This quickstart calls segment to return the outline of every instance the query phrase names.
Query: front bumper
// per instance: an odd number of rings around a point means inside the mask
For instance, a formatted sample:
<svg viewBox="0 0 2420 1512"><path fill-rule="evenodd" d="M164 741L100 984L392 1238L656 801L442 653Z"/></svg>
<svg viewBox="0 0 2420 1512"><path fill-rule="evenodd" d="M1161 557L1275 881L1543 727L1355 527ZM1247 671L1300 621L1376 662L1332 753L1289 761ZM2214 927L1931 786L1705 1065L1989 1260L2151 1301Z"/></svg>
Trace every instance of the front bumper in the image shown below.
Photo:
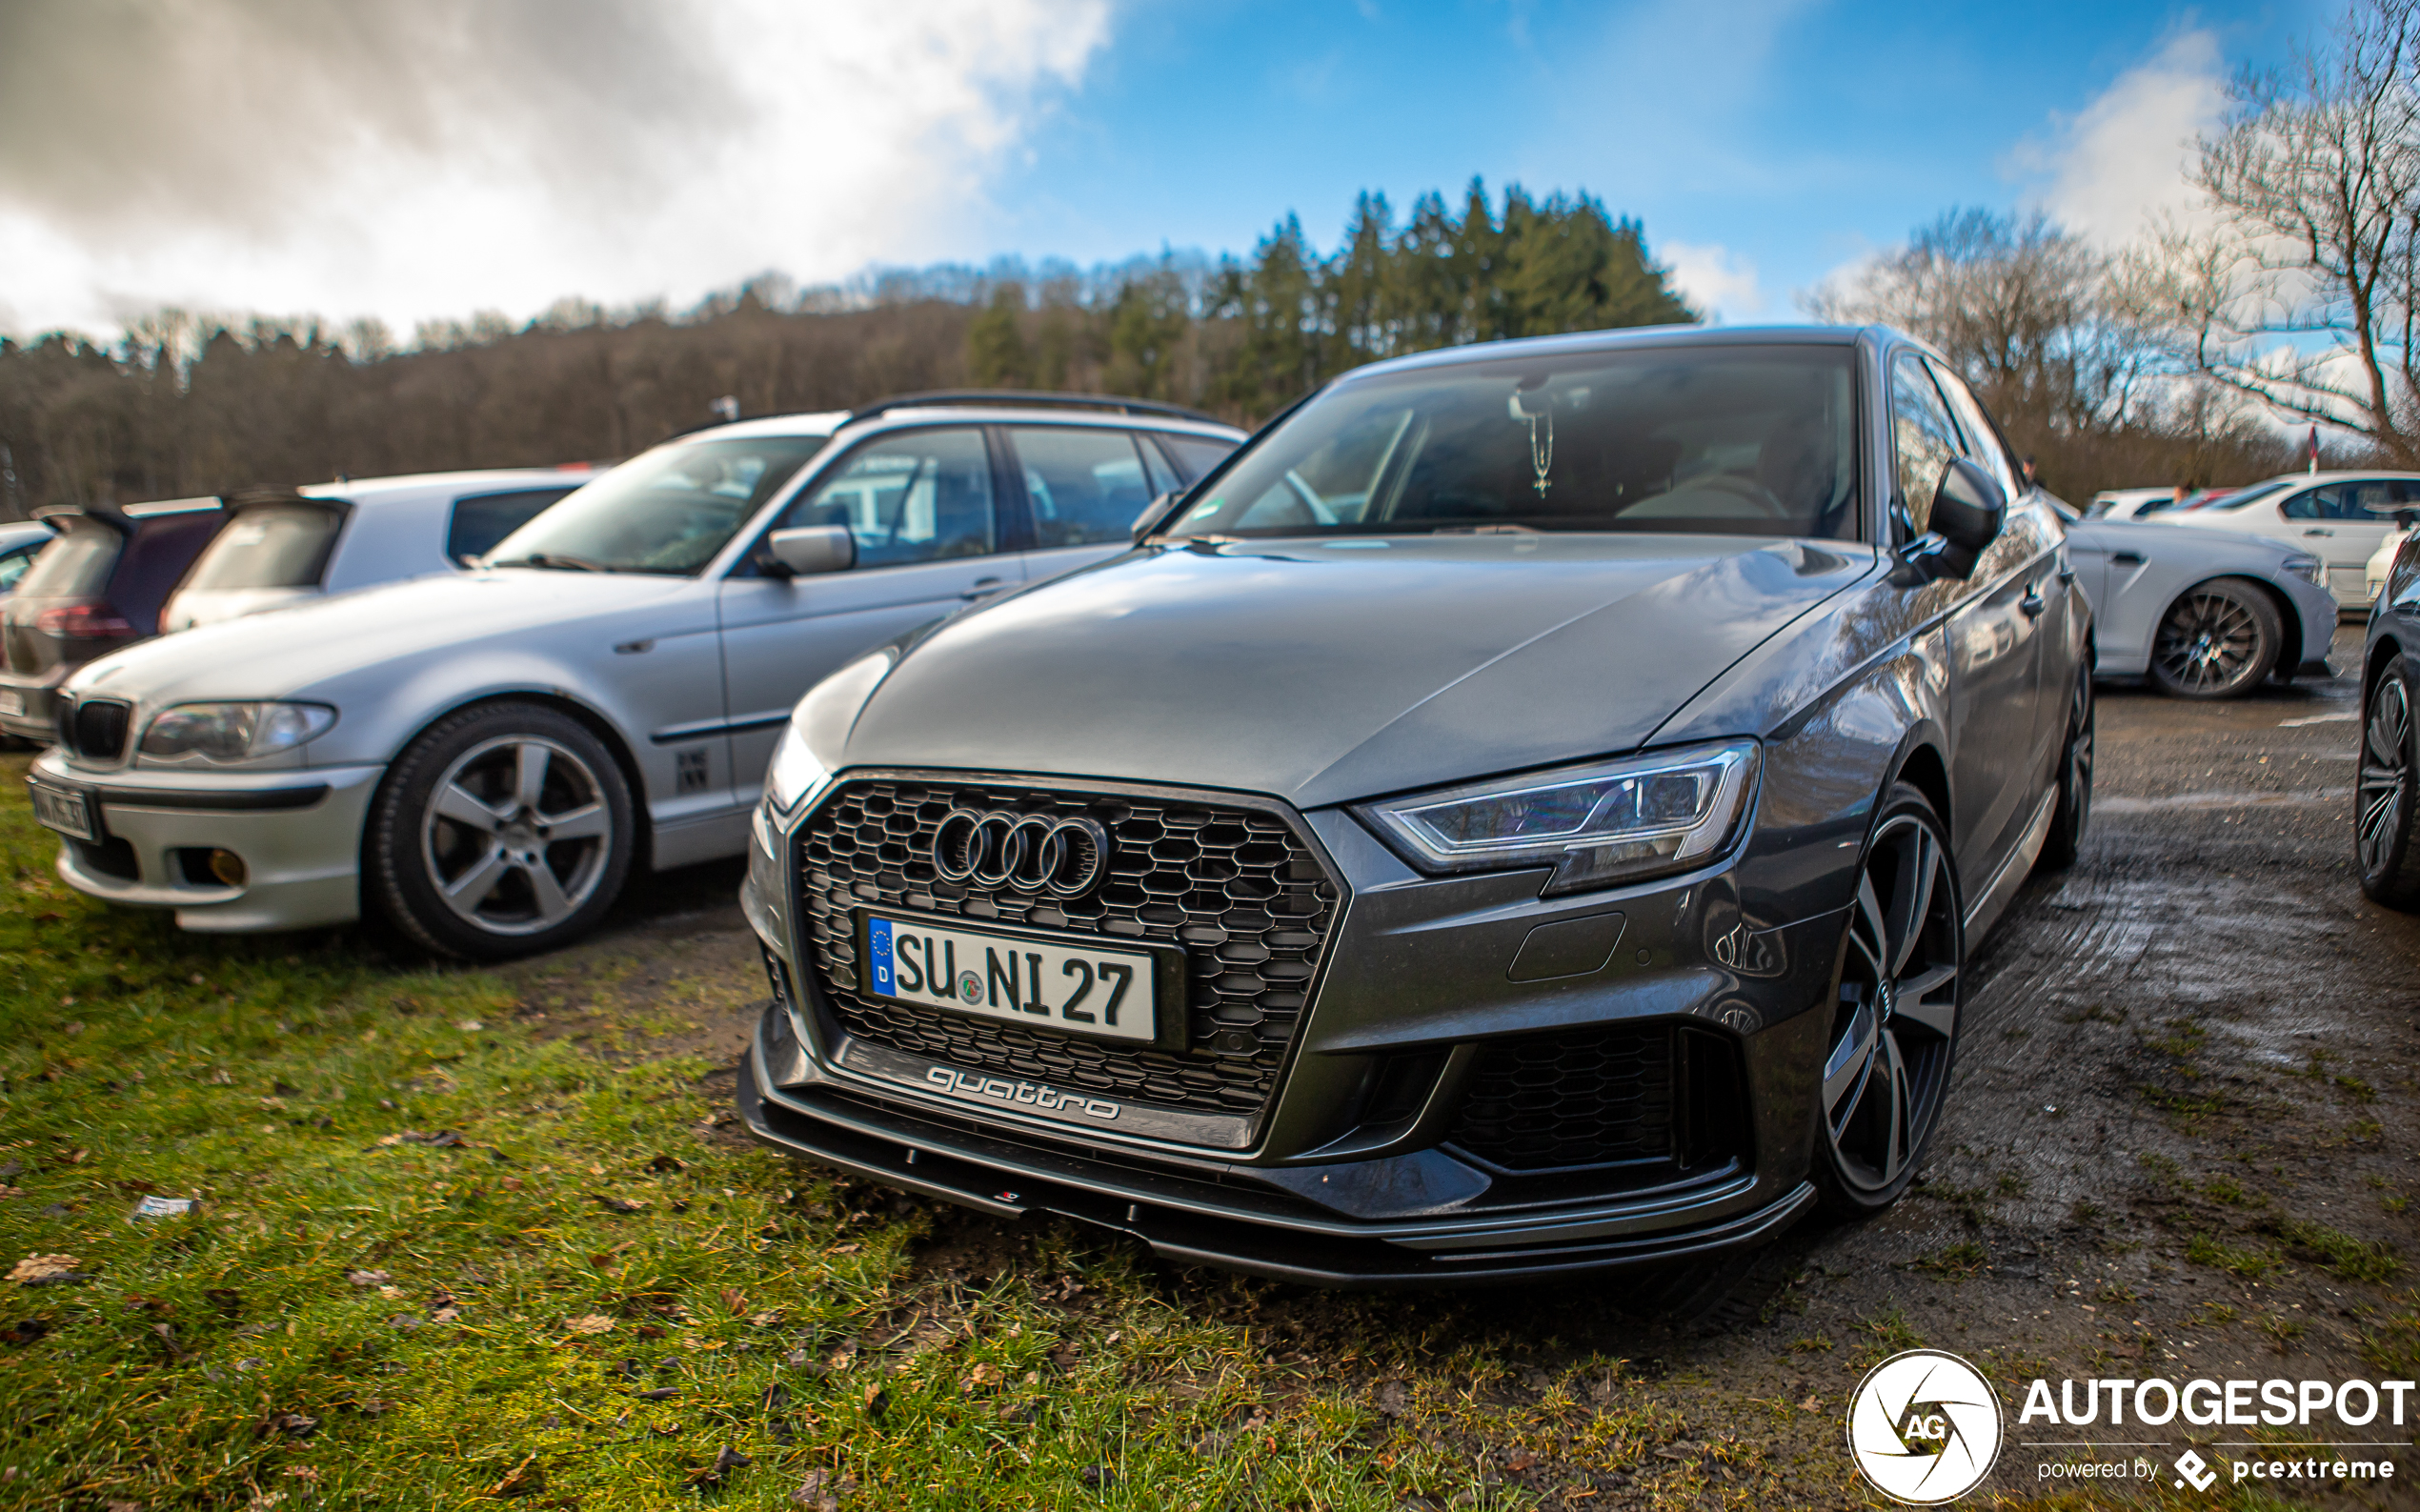
<svg viewBox="0 0 2420 1512"><path fill-rule="evenodd" d="M1803 1179L1760 1207L1724 1214L1755 1178L1664 1198L1563 1208L1549 1214L1474 1213L1383 1222L1355 1221L1238 1166L1220 1171L1160 1170L1042 1148L858 1099L819 1077L801 1086L775 1087L765 1070L785 1058L776 1006L768 1010L739 1076L736 1106L751 1134L767 1144L855 1175L1008 1219L1041 1211L1128 1235L1173 1261L1211 1265L1284 1281L1334 1287L1439 1288L1661 1264L1771 1240L1803 1216L1815 1201L1813 1187ZM813 1078L812 1066L788 1050L795 1070Z"/></svg>
<svg viewBox="0 0 2420 1512"><path fill-rule="evenodd" d="M305 928L350 922L360 916L359 857L365 817L383 768L377 766L282 770L244 774L178 770L82 771L54 749L35 761L31 778L89 794L103 837L97 844L65 837L56 869L63 879L81 893L119 905L173 910L179 926L194 931L238 933ZM244 862L245 881L231 887L215 879L193 858L223 848Z"/></svg>
<svg viewBox="0 0 2420 1512"><path fill-rule="evenodd" d="M1731 864L1622 891L1541 898L1535 873L1432 879L1414 875L1354 821L1333 811L1303 816L1350 891L1344 917L1274 1095L1260 1114L1215 1120L1135 1102L1050 1115L1055 1088L856 1038L836 1016L805 957L792 839L759 810L741 903L767 952L776 995L740 1083L738 1105L756 1137L798 1156L1000 1215L1044 1210L1133 1235L1170 1258L1321 1285L1431 1287L1663 1263L1774 1238L1812 1204L1809 1068L1819 1065L1832 1015L1819 1012L1834 978L1843 916L1832 910L1760 930L1745 917ZM1676 1091L1669 1160L1536 1170L1468 1155L1461 1129L1485 1055L1500 1047L1631 1027L1665 1031L1736 1076L1707 1099ZM1536 939L1611 925L1586 959L1559 975L1526 970ZM1403 1066L1422 1066L1409 1101L1381 1119L1373 1091ZM1700 1138L1688 1108L1720 1104L1737 1139Z"/></svg>

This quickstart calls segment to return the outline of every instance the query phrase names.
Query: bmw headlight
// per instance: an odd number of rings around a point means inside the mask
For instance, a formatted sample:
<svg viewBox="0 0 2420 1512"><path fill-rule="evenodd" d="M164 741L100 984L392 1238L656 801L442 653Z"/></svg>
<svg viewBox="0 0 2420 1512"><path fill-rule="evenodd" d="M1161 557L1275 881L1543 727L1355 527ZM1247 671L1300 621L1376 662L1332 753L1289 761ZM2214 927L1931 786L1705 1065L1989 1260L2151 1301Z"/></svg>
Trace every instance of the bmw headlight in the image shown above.
<svg viewBox="0 0 2420 1512"><path fill-rule="evenodd" d="M2324 563L2319 557L2309 555L2295 555L2286 558L2281 564L2282 570L2317 587L2327 587Z"/></svg>
<svg viewBox="0 0 2420 1512"><path fill-rule="evenodd" d="M289 751L325 733L337 721L337 711L320 704L271 702L208 702L174 705L156 716L148 726L139 748L142 755L159 757L178 757L194 754L220 763L251 760Z"/></svg>
<svg viewBox="0 0 2420 1512"><path fill-rule="evenodd" d="M767 771L764 791L767 808L776 813L788 814L824 784L829 775L810 750L795 719L786 728Z"/></svg>
<svg viewBox="0 0 2420 1512"><path fill-rule="evenodd" d="M1759 767L1759 747L1742 739L1537 774L1366 805L1360 811L1417 866L1430 872L1466 872L1550 864L1556 868L1545 892L1564 892L1688 870L1720 856L1736 837L1752 801Z"/></svg>

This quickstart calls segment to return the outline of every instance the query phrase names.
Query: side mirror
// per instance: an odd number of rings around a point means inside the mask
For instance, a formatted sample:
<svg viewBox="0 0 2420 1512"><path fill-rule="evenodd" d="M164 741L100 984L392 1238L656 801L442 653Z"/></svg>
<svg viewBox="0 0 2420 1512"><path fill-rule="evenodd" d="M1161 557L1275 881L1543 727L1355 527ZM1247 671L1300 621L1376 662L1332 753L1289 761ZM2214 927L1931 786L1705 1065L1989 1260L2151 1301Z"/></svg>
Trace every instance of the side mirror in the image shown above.
<svg viewBox="0 0 2420 1512"><path fill-rule="evenodd" d="M1157 496L1136 516L1130 528L1130 538L1139 541L1165 523L1174 513L1183 494L1183 490L1165 492Z"/></svg>
<svg viewBox="0 0 2420 1512"><path fill-rule="evenodd" d="M1949 463L1937 486L1928 519L1930 531L1900 550L1900 567L1893 576L1909 586L1946 577L1965 577L1971 575L1983 552L1999 536L2004 525L2008 501L1996 479L1973 462L1961 458Z"/></svg>
<svg viewBox="0 0 2420 1512"><path fill-rule="evenodd" d="M757 557L757 566L769 575L785 578L847 571L856 563L856 539L846 526L813 526L776 531L767 537L765 550Z"/></svg>
<svg viewBox="0 0 2420 1512"><path fill-rule="evenodd" d="M2398 528L2408 531L2420 526L2420 508L2403 507L2395 510L2393 515L2394 523Z"/></svg>

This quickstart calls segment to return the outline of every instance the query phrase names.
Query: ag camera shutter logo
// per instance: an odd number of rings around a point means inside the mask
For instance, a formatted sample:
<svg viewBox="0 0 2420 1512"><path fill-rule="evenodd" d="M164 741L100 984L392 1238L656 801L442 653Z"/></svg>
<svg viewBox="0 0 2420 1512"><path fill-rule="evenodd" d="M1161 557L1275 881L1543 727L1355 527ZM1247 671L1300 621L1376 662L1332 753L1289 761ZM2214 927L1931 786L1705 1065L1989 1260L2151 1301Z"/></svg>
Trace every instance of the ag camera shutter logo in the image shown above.
<svg viewBox="0 0 2420 1512"><path fill-rule="evenodd" d="M1983 1482L1994 1463L2002 1443L2003 1421L1999 1401L1986 1379L1962 1358L1942 1351L1918 1349L1892 1356L1871 1370L1858 1386L1846 1419L1848 1444L1861 1472L1878 1491L1907 1505L1936 1505L1956 1500Z"/></svg>

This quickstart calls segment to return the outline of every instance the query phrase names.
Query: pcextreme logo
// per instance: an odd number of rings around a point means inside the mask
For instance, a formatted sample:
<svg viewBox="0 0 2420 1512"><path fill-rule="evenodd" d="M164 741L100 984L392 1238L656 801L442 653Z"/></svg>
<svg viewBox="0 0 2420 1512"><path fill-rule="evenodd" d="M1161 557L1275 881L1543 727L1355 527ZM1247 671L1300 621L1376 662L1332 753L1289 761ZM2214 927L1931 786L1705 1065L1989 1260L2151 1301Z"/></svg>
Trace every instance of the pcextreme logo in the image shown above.
<svg viewBox="0 0 2420 1512"><path fill-rule="evenodd" d="M1862 1474L1883 1494L1908 1505L1938 1505L1954 1500L1975 1487L1989 1472L2002 1446L2003 1420L1999 1401L1986 1379L1965 1360L1944 1351L1918 1349L1892 1356L1871 1370L1858 1386L1845 1421L1849 1446Z"/></svg>

